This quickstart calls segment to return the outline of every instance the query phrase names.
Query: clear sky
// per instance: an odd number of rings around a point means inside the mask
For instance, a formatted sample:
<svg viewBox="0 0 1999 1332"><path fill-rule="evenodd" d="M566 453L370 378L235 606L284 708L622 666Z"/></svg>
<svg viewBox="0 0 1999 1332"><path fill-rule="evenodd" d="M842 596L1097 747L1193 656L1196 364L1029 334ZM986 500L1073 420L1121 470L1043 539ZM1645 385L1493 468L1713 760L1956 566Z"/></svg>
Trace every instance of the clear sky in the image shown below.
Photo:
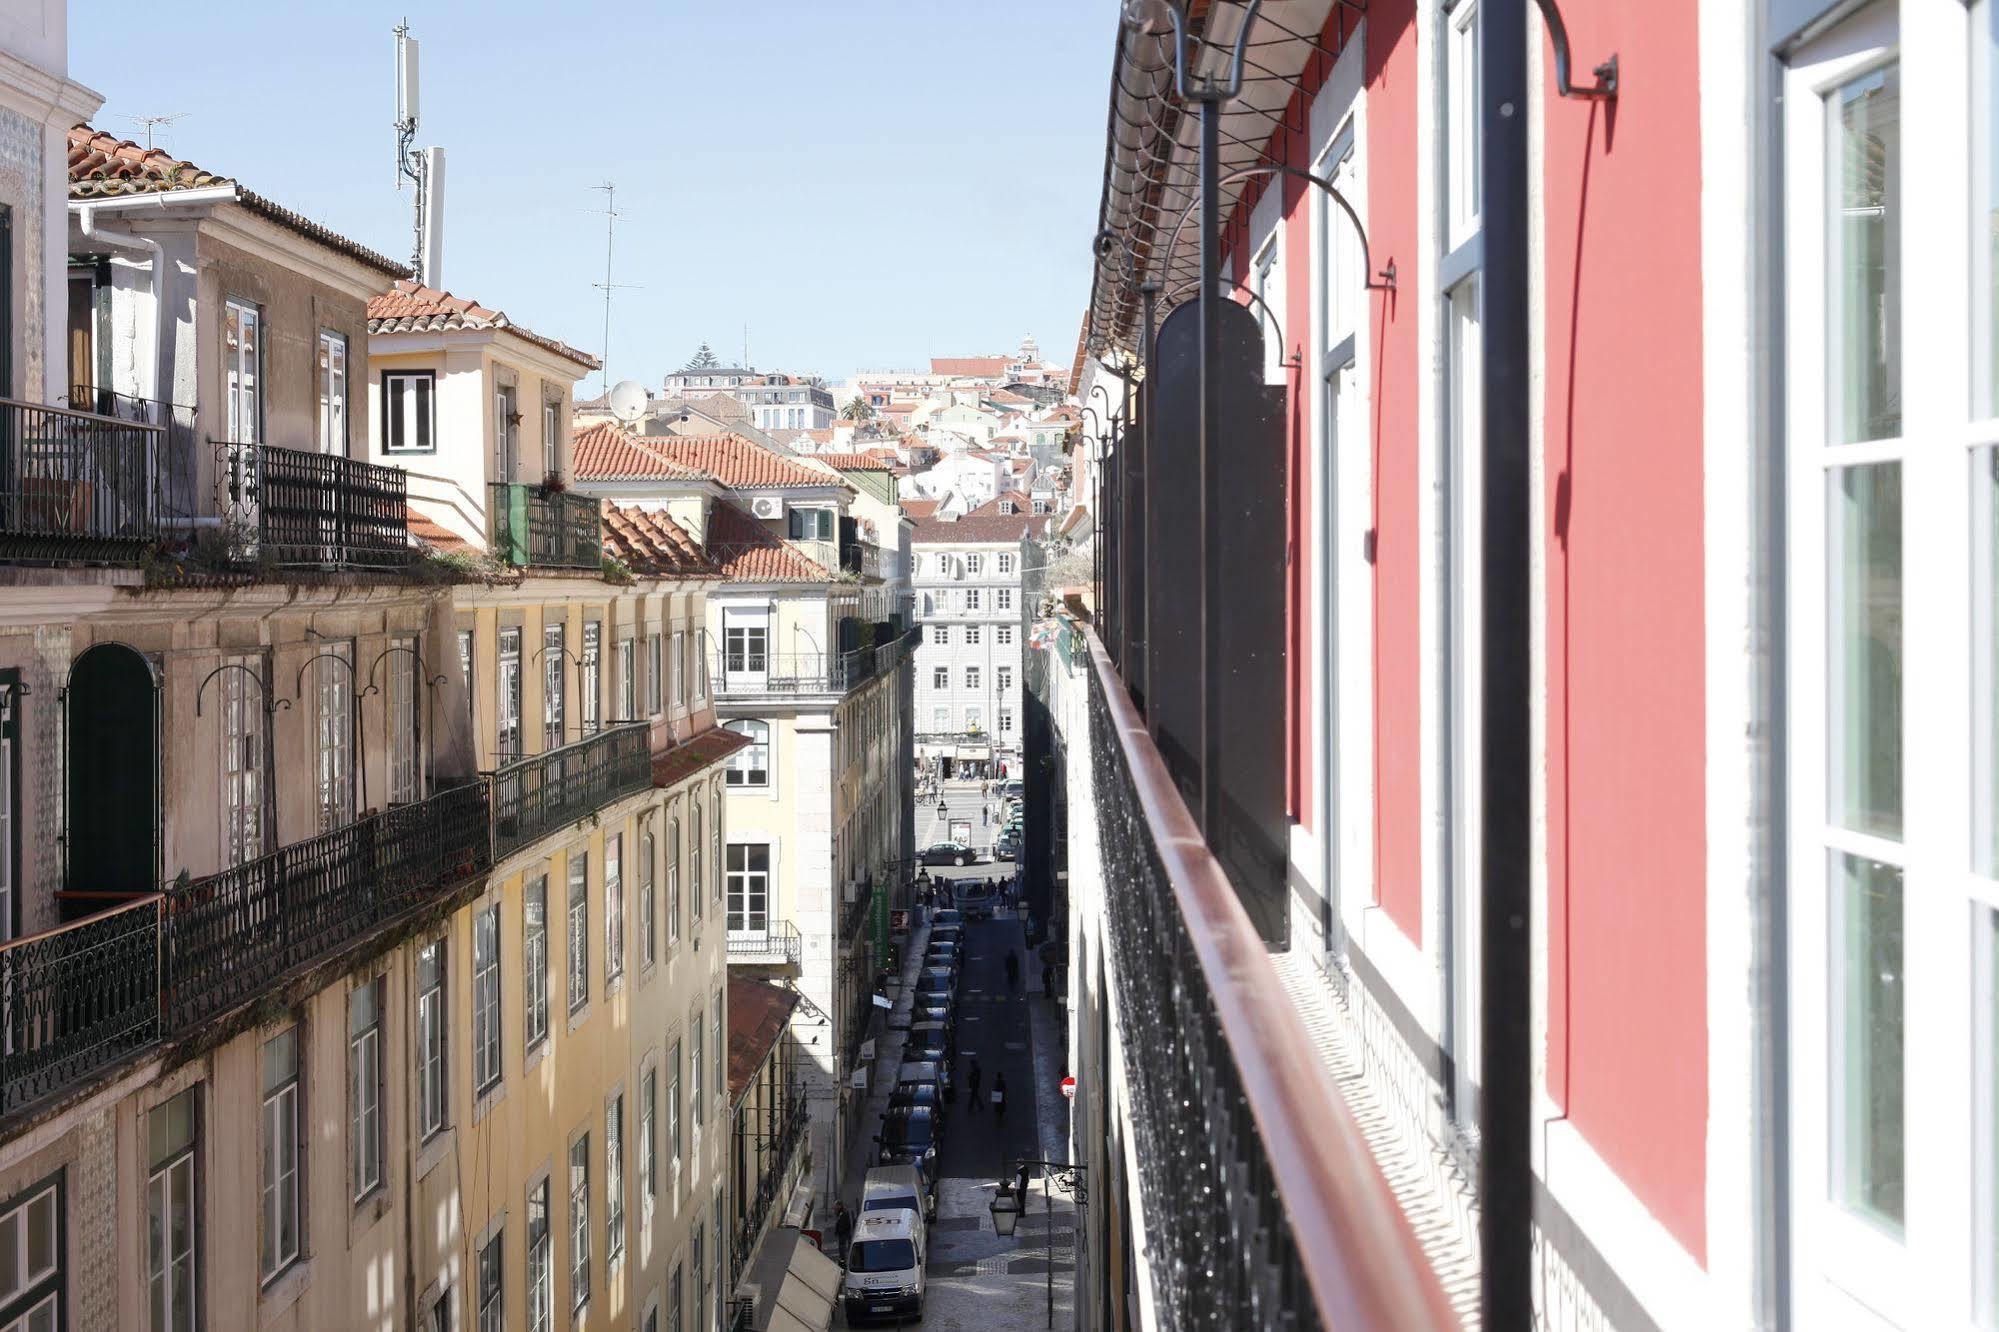
<svg viewBox="0 0 1999 1332"><path fill-rule="evenodd" d="M153 0L70 0L72 76L106 97L97 126L144 142L136 116L186 113L154 142L399 260L411 252L410 195L394 189L393 27L405 14L421 45L422 123L417 142L447 150L444 285L592 352L603 347L604 220L599 182L617 184L616 280L610 347L611 375L655 383L706 339L727 363L740 360L745 323L755 364L842 377L858 368L922 366L930 355L1006 352L1032 332L1050 361L1069 362L1085 303L1100 184L1115 4L1108 0L617 0L528 3L160 4Z"/></svg>

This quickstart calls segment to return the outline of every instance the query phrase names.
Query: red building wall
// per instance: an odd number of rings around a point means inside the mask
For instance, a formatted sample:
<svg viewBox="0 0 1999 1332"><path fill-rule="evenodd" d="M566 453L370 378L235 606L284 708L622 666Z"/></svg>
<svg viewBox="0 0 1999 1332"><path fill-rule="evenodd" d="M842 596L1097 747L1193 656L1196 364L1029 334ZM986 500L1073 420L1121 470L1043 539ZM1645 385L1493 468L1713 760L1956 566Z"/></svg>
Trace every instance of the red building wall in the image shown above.
<svg viewBox="0 0 1999 1332"><path fill-rule="evenodd" d="M1627 76L1613 106L1557 97L1545 38L1545 468L1546 476L1550 1091L1591 1145L1697 1260L1704 1261L1706 1078L1700 146L1693 106L1699 84L1695 5L1634 6L1603 0L1565 4L1579 74L1615 50Z"/></svg>

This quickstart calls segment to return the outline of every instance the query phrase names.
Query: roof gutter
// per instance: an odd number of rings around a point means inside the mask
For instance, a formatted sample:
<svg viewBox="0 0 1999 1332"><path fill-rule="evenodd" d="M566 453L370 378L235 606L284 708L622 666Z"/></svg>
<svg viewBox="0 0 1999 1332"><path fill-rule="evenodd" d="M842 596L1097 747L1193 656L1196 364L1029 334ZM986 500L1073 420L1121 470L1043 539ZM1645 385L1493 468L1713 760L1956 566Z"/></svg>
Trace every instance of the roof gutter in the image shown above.
<svg viewBox="0 0 1999 1332"><path fill-rule="evenodd" d="M154 336L150 366L141 397L160 402L160 364L165 345L166 306L164 296L165 258L162 246L153 238L129 233L103 231L96 225L99 211L129 212L134 208L117 206L127 199L114 202L71 201L68 209L77 216L82 236L113 247L147 254L150 262L150 284L154 318ZM233 198L233 186L219 191L187 191L219 198ZM132 204L148 203L151 199L131 199Z"/></svg>

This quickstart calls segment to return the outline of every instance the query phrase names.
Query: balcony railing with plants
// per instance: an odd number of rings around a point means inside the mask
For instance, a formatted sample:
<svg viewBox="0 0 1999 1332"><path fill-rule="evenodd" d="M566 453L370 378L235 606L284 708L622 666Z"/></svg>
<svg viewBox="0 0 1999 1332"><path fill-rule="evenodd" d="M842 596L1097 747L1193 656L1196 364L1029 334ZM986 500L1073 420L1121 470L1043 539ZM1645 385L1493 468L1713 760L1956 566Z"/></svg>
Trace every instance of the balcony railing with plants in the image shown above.
<svg viewBox="0 0 1999 1332"><path fill-rule="evenodd" d="M1318 1055L1274 968L1264 939L1184 801L1162 754L1094 633L1090 634L1089 733L1105 902L1115 1003L1119 1017L1155 1297L1162 1324L1175 1327L1436 1328L1456 1325L1436 1279L1347 1108L1323 1072Z"/></svg>
<svg viewBox="0 0 1999 1332"><path fill-rule="evenodd" d="M874 543L856 539L842 541L839 553L840 567L843 573L869 579L881 579L885 565L882 549Z"/></svg>
<svg viewBox="0 0 1999 1332"><path fill-rule="evenodd" d="M492 774L492 834L494 859L503 860L515 851L592 814L609 803L650 787L652 780L649 727L639 722L611 725L576 742L504 765Z"/></svg>
<svg viewBox="0 0 1999 1332"><path fill-rule="evenodd" d="M332 571L400 569L414 556L408 537L407 475L401 468L378 465L340 455L254 443L213 441L228 557L237 562L290 569Z"/></svg>
<svg viewBox="0 0 1999 1332"><path fill-rule="evenodd" d="M595 498L524 483L490 483L489 488L489 548L496 558L517 567L600 569L603 559L600 501Z"/></svg>
<svg viewBox="0 0 1999 1332"><path fill-rule="evenodd" d="M727 961L748 965L798 965L802 955L802 940L798 928L790 921L776 921L758 929L743 928L732 921L727 929Z"/></svg>
<svg viewBox="0 0 1999 1332"><path fill-rule="evenodd" d="M761 1127L738 1126L737 1134L763 1137L766 1144L754 1190L743 1199L743 1210L732 1239L730 1290L739 1283L750 1262L771 1210L781 1203L810 1120L804 1093L792 1090L779 1104L766 1109Z"/></svg>
<svg viewBox="0 0 1999 1332"><path fill-rule="evenodd" d="M437 889L490 868L489 789L483 780L452 788L419 802L390 809L204 879L172 887L166 893L166 1015L175 1031L220 1013L269 985L273 978L329 952L428 900Z"/></svg>
<svg viewBox="0 0 1999 1332"><path fill-rule="evenodd" d="M159 985L161 896L149 895L52 930L0 944L0 1110L4 1114L77 1082L160 1038L161 994Z"/></svg>
<svg viewBox="0 0 1999 1332"><path fill-rule="evenodd" d="M0 398L0 556L8 559L129 563L176 530L167 481L173 460L163 424Z"/></svg>

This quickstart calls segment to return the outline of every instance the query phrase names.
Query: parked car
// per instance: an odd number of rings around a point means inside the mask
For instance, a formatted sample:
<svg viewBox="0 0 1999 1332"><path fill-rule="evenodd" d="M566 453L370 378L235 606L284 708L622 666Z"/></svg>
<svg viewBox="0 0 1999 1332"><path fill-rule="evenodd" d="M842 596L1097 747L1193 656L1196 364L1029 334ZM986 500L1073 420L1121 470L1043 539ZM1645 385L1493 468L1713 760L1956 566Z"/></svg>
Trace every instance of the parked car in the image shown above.
<svg viewBox="0 0 1999 1332"><path fill-rule="evenodd" d="M937 937L940 930L949 927L961 927L963 923L963 917L956 909L948 907L938 909L933 917L932 934L933 939Z"/></svg>
<svg viewBox="0 0 1999 1332"><path fill-rule="evenodd" d="M937 1023L955 1031L955 1016L952 1005L948 1003L927 1001L918 996L912 1010L912 1024Z"/></svg>
<svg viewBox="0 0 1999 1332"><path fill-rule="evenodd" d="M1009 830L1003 832L995 842L994 853L996 860L1014 862L1018 860L1021 850L1020 834L1016 831Z"/></svg>
<svg viewBox="0 0 1999 1332"><path fill-rule="evenodd" d="M936 967L947 969L951 974L954 984L962 979L962 957L958 949L950 944L941 944L930 947L922 961L925 969Z"/></svg>
<svg viewBox="0 0 1999 1332"><path fill-rule="evenodd" d="M898 1080L886 1104L892 1109L902 1106L924 1106L931 1109L940 1136L948 1127L947 1099L944 1083L939 1075L938 1066L927 1062L905 1062L898 1073Z"/></svg>
<svg viewBox="0 0 1999 1332"><path fill-rule="evenodd" d="M875 1319L921 1318L926 1289L926 1233L918 1212L900 1208L891 1210L864 1211L855 1230L841 1282L842 1301L849 1324Z"/></svg>
<svg viewBox="0 0 1999 1332"><path fill-rule="evenodd" d="M1024 800L1024 783L1019 779L1010 779L1002 784L1000 788L1000 794L1003 798L1011 800Z"/></svg>
<svg viewBox="0 0 1999 1332"><path fill-rule="evenodd" d="M993 905L992 885L986 880L968 880L957 884L955 898L959 910L969 919L991 918Z"/></svg>
<svg viewBox="0 0 1999 1332"><path fill-rule="evenodd" d="M918 1213L928 1220L934 1219L937 1203L935 1190L927 1186L921 1172L909 1166L879 1166L868 1169L864 1180L862 1214L880 1211L910 1210Z"/></svg>
<svg viewBox="0 0 1999 1332"><path fill-rule="evenodd" d="M929 936L929 944L934 945L941 942L951 942L963 948L963 925L954 922L932 926Z"/></svg>
<svg viewBox="0 0 1999 1332"><path fill-rule="evenodd" d="M975 862L976 855L972 848L963 843L951 841L934 844L921 850L918 857L920 864L925 866L938 865L966 866Z"/></svg>
<svg viewBox="0 0 1999 1332"><path fill-rule="evenodd" d="M905 1038L902 1052L905 1062L927 1062L936 1064L947 1093L947 1102L954 1082L952 1070L957 1051L954 1031L949 1023L936 1021L918 1021L912 1023Z"/></svg>
<svg viewBox="0 0 1999 1332"><path fill-rule="evenodd" d="M906 1106L884 1111L878 1140L877 1165L911 1165L921 1170L928 1184L934 1185L936 1174L937 1125L934 1114L928 1107Z"/></svg>

